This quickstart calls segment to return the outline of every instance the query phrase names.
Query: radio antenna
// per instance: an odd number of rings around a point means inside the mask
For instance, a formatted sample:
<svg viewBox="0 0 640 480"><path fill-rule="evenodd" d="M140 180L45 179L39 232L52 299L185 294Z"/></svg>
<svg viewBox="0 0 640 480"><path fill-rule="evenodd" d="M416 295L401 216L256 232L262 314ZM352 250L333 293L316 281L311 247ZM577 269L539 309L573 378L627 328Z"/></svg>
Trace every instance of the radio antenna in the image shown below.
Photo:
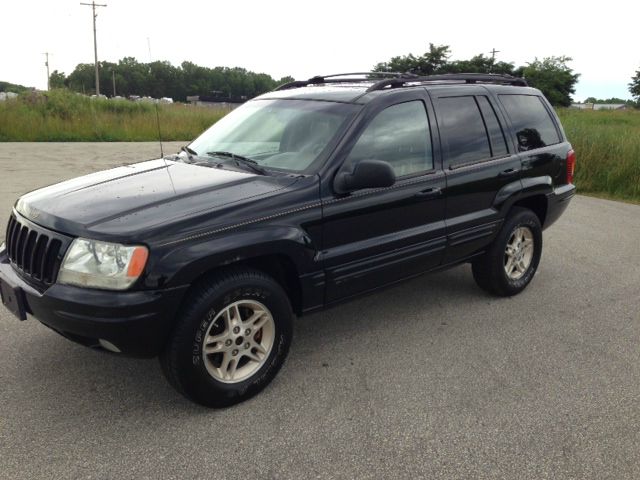
<svg viewBox="0 0 640 480"><path fill-rule="evenodd" d="M175 186L173 180L169 171L169 167L167 159L164 155L163 151L162 138L160 126L159 111L158 103L155 103L156 118L157 122L158 134L159 143L160 147L161 157L162 158L169 178L174 194L176 193Z"/></svg>
<svg viewBox="0 0 640 480"><path fill-rule="evenodd" d="M162 140L160 124L159 113L158 103L156 101L155 103L155 108L157 124L158 136L160 148L161 158L164 158Z"/></svg>

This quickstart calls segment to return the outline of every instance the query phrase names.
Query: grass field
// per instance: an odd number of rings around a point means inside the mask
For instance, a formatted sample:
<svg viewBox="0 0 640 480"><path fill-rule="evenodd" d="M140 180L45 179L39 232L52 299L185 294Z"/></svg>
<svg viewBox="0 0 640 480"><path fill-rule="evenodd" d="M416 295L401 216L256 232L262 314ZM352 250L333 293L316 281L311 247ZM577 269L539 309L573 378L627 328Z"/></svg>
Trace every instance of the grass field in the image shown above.
<svg viewBox="0 0 640 480"><path fill-rule="evenodd" d="M158 139L158 127L155 104L122 100L93 99L63 91L53 91L45 95L39 94L24 94L16 101L0 102L0 141L149 141ZM227 110L175 104L158 106L161 130L163 140L191 140L229 111Z"/></svg>
<svg viewBox="0 0 640 480"><path fill-rule="evenodd" d="M63 91L53 91L46 95L38 94L23 94L18 101L0 102L0 141L152 141L158 138L155 105L147 103L93 99ZM640 111L590 111L559 109L559 114L566 133L577 154L576 182L579 192L640 203ZM159 113L163 140L191 140L225 114L227 110L181 105L159 105Z"/></svg>
<svg viewBox="0 0 640 480"><path fill-rule="evenodd" d="M568 138L577 153L576 184L580 193L590 193L599 196L636 202L640 202L640 111L635 110L621 111L587 111L563 109L558 112Z"/></svg>

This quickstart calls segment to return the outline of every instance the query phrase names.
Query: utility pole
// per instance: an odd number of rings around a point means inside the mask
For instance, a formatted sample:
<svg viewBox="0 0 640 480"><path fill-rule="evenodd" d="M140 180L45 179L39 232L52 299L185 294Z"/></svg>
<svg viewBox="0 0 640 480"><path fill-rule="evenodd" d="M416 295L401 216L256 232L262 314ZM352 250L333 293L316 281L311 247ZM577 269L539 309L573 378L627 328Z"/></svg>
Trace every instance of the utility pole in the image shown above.
<svg viewBox="0 0 640 480"><path fill-rule="evenodd" d="M47 71L47 91L51 90L50 89L50 82L49 63L49 52L45 52L42 54L46 56L46 59L45 64Z"/></svg>
<svg viewBox="0 0 640 480"><path fill-rule="evenodd" d="M106 7L106 4L96 4L94 0L92 3L85 3L81 2L80 5L90 6L92 7L93 15L93 21L94 43L95 71L95 79L96 95L100 95L99 74L98 60L97 49L96 24L96 20L97 16L96 11L96 7Z"/></svg>
<svg viewBox="0 0 640 480"><path fill-rule="evenodd" d="M491 60L491 64L489 70L490 73L493 69L493 68L495 61L495 57L497 53L500 53L500 51L497 51L494 46L491 52L488 52L492 54Z"/></svg>

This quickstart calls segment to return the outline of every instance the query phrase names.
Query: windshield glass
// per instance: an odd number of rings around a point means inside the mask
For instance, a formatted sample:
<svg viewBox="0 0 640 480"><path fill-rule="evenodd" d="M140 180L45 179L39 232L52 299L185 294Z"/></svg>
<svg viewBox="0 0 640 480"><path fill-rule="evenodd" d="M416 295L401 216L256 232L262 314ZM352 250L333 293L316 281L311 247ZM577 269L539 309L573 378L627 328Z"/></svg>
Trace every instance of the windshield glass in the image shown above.
<svg viewBox="0 0 640 480"><path fill-rule="evenodd" d="M206 156L210 152L228 152L253 160L261 166L294 171L305 171L335 137L340 129L355 112L358 107L354 105L331 102L300 100L284 100L258 100L249 102L236 109L217 122L188 146L200 156Z"/></svg>

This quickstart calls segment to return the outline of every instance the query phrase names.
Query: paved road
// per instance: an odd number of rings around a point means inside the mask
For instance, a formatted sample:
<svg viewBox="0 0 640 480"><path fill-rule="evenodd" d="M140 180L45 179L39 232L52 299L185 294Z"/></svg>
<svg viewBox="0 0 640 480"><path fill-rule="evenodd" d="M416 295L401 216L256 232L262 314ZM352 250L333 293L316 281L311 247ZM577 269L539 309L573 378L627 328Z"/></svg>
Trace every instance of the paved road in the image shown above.
<svg viewBox="0 0 640 480"><path fill-rule="evenodd" d="M260 395L238 407L212 412L184 400L165 383L155 360L141 361L98 353L70 343L34 321L19 322L0 310L0 477L13 479L122 478L378 478L526 478L619 479L640 477L640 207L578 196L562 219L545 234L545 250L538 275L524 293L512 299L494 299L476 289L467 266L419 278L392 289L298 321L290 358L276 380ZM3 222L18 192L130 159L132 153L144 159L155 154L155 145L30 145L0 144L0 216ZM98 152L84 160L86 151Z"/></svg>

